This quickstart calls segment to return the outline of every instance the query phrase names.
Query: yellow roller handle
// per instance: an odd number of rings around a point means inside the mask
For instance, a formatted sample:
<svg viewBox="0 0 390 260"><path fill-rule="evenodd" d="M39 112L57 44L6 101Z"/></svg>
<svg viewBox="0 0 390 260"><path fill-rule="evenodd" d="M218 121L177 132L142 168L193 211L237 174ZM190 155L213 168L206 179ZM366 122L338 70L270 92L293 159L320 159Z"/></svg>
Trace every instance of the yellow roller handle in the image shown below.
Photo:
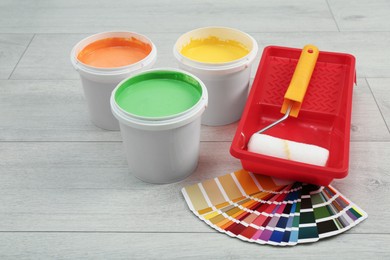
<svg viewBox="0 0 390 260"><path fill-rule="evenodd" d="M299 60L288 88L286 92L284 97L284 101L282 106L281 113L286 113L288 107L291 105L292 107L290 114L290 116L297 117L300 109L314 69L319 54L319 50L316 46L308 44L304 47L301 53Z"/></svg>

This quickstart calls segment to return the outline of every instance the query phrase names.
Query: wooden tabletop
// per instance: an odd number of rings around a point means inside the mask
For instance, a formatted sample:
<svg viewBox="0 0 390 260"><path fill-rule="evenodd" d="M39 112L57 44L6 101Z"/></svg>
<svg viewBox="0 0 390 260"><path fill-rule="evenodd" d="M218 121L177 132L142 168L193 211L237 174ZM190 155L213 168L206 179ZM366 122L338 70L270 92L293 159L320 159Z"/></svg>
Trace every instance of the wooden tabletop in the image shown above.
<svg viewBox="0 0 390 260"><path fill-rule="evenodd" d="M93 259L202 258L221 259L254 258L271 259L285 257L290 259L315 258L374 259L390 257L390 194L389 190L390 182L390 2L386 0L369 1L365 0L341 1L336 0L220 1L130 1L126 0L108 1L85 0L47 1L42 0L30 1L0 0L0 259ZM284 248L246 243L219 233L207 226L190 212L180 192L181 187L241 169L240 162L229 154L230 144L238 123L220 127L202 127L200 161L196 172L184 181L167 185L153 185L142 182L129 173L119 132L102 130L94 126L89 119L79 76L70 64L70 50L79 40L94 33L112 30L125 30L139 32L150 37L158 48L158 60L155 67L177 67L172 52L173 45L179 35L191 29L212 25L220 25L238 28L249 33L257 40L260 50L252 72L253 77L263 49L267 44L302 48L307 43L314 43L322 50L351 53L357 57L357 84L353 92L353 104L350 153L350 172L345 179L335 180L332 184L370 215L367 220L345 233L313 244Z"/></svg>

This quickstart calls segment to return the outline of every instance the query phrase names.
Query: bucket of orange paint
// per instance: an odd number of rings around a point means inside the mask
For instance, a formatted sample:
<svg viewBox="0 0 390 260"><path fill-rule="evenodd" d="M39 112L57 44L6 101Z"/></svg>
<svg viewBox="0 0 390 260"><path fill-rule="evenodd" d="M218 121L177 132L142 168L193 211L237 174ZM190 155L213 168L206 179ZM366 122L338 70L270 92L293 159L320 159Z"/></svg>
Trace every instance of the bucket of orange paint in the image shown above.
<svg viewBox="0 0 390 260"><path fill-rule="evenodd" d="M134 74L151 68L155 62L157 57L157 51L155 46L149 38L140 34L132 32L104 32L87 37L75 45L71 53L71 61L75 69L79 72L91 120L98 127L108 130L119 130L119 124L116 118L112 114L110 104L110 99L111 93L118 83Z"/></svg>
<svg viewBox="0 0 390 260"><path fill-rule="evenodd" d="M251 66L258 52L258 46L253 37L239 30L225 27L205 27L190 31L179 37L174 46L173 53L179 64L180 68L193 74L202 80L206 86L209 94L209 105L202 117L202 124L215 126L229 124L239 120L243 111L248 95L250 78Z"/></svg>

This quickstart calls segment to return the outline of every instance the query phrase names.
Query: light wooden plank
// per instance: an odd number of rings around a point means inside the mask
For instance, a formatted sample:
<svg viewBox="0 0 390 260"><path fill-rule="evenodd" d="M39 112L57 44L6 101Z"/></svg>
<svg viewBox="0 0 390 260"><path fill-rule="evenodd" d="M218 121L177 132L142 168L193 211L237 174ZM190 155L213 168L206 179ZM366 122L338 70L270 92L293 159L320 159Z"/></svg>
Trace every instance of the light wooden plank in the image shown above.
<svg viewBox="0 0 390 260"><path fill-rule="evenodd" d="M251 33L259 45L259 52L254 62L251 75L254 77L264 47L271 45L286 46L300 48L309 43L316 44L322 50L326 51L343 52L352 54L357 58L356 69L359 77L390 77L390 60L386 58L390 55L390 50L386 47L390 45L390 32L320 32L316 33ZM34 38L24 56L18 65L11 79L79 79L78 74L73 68L70 62L70 51L76 43L88 34L38 34ZM172 53L173 46L180 33L146 33L157 46L158 54L158 58L155 67L178 67Z"/></svg>
<svg viewBox="0 0 390 260"><path fill-rule="evenodd" d="M165 231L209 231L210 229L193 216L188 209L180 192L180 187L219 175L227 173L240 168L239 162L231 157L228 150L229 143L202 143L199 165L195 173L183 182L167 185L152 185L140 181L133 176L129 175L121 144L115 143L0 143L0 185L4 188L0 192L0 196L4 202L0 204L0 230L16 231L21 230L96 230L117 231L126 230L151 231L155 228ZM174 225L171 218L177 218Z"/></svg>
<svg viewBox="0 0 390 260"><path fill-rule="evenodd" d="M390 205L390 199L388 199L389 182L390 174L389 176L390 162L386 159L390 157L389 142L357 142L351 143L350 152L350 163L349 172L346 178L342 179L335 179L332 183L338 190L368 213L369 217L365 222L352 230L352 232L363 232L372 233L374 229L384 233L389 233L389 230L380 223L387 222L387 218L382 213L386 214L383 209L388 207L383 205Z"/></svg>
<svg viewBox="0 0 390 260"><path fill-rule="evenodd" d="M186 31L194 28L213 25L219 25L239 28L248 31L336 31L337 28L325 0L298 0L293 2L283 0L271 1L228 1L218 0L211 3L204 0L200 1L186 2L176 0L165 3L156 3L156 1L135 1L117 0L115 5L108 1L99 1L98 5L94 0L90 0L81 2L76 0L62 1L23 1L24 8L20 8L21 4L19 1L3 0L0 9L0 32L70 33L81 32L92 32L125 29L142 32L177 32Z"/></svg>
<svg viewBox="0 0 390 260"><path fill-rule="evenodd" d="M363 0L345 1L331 0L327 0L329 3L332 12L334 16L341 31L390 31L390 22L387 18L390 14L390 2L386 0L379 0L371 1Z"/></svg>
<svg viewBox="0 0 390 260"><path fill-rule="evenodd" d="M339 259L341 255L343 259L354 259L358 256L362 259L388 259L390 255L390 250L387 245L390 241L390 236L383 234L364 234L360 235L352 234L343 235L317 242L310 245L300 245L286 249L278 247L254 244L240 241L221 234L188 234L184 233L174 234L149 233L145 234L133 233L108 234L94 233L5 233L0 235L0 258L5 259L184 259L255 259L259 258L264 259L286 258L299 260L303 257L310 259Z"/></svg>
<svg viewBox="0 0 390 260"><path fill-rule="evenodd" d="M87 36L86 34L61 34L49 35L43 34L45 35L36 35L31 43L24 56L19 63L11 78L14 79L79 79L79 75L74 69L70 61L70 54L73 47L76 43Z"/></svg>
<svg viewBox="0 0 390 260"><path fill-rule="evenodd" d="M0 131L0 140L7 141L121 141L120 133L116 131L105 131L95 126L90 122L80 80L32 80L13 80L11 81L0 81L0 110L8 113L0 113L0 119L2 131ZM351 134L351 141L357 141L390 140L390 135L388 131L373 97L364 79L358 79L358 86L354 88ZM218 127L202 126L201 141L226 141L231 142L235 133L238 122L232 124Z"/></svg>
<svg viewBox="0 0 390 260"><path fill-rule="evenodd" d="M105 131L95 126L90 122L85 100L80 81L76 80L56 81L30 81L26 80L18 81L0 81L0 110L8 112L0 114L1 127L0 140L7 141L23 140L30 141L121 141L120 133L117 131ZM220 127L214 127L202 126L202 140L207 141L231 141L238 123L236 123Z"/></svg>
<svg viewBox="0 0 390 260"><path fill-rule="evenodd" d="M0 143L0 196L2 200L0 207L0 231L120 231L207 232L211 230L189 211L180 192L181 187L241 169L240 162L229 155L229 143L212 142L202 143L199 166L195 173L184 181L168 185L154 185L143 183L129 174L120 143L52 143ZM382 224L390 217L390 212L382 209L390 207L390 196L388 196L390 176L386 173L390 167L388 142L358 142L351 145L350 172L347 178L333 182L336 188L368 212L370 219L351 230L352 233L371 233L378 230L389 233L390 227Z"/></svg>
<svg viewBox="0 0 390 260"><path fill-rule="evenodd" d="M0 140L5 141L23 140L48 141L58 140L69 141L103 141L107 140L116 141L121 141L120 133L117 131L109 131L103 130L93 125L89 118L87 107L80 80L52 81L28 81L10 80L8 81L0 81L0 110L3 111L0 115Z"/></svg>
<svg viewBox="0 0 390 260"><path fill-rule="evenodd" d="M351 141L379 141L390 140L390 134L384 120L373 96L369 88L365 79L358 79L357 86L354 87L353 92L352 114L351 125Z"/></svg>
<svg viewBox="0 0 390 260"><path fill-rule="evenodd" d="M367 80L376 100L383 117L387 124L388 129L390 125L390 92L388 91L390 86L390 78L369 78Z"/></svg>
<svg viewBox="0 0 390 260"><path fill-rule="evenodd" d="M90 120L80 80L64 80L60 81L56 80L35 80L31 81L27 80L0 80L0 111L7 111L0 114L0 141L121 141L120 131L107 131L94 126ZM226 126L214 127L202 126L202 131L201 140L206 141L231 141L237 126L237 122Z"/></svg>
<svg viewBox="0 0 390 260"><path fill-rule="evenodd" d="M0 34L0 79L8 79L12 72L15 67L25 51L27 47L33 36L33 34Z"/></svg>
<svg viewBox="0 0 390 260"><path fill-rule="evenodd" d="M150 185L138 180L129 173L122 145L118 142L89 142L85 143L75 142L20 142L0 143L0 179L0 188L9 189L82 189L130 189L137 188L142 189L154 187L161 190L171 185ZM232 157L229 152L230 142L207 142L201 144L201 148L198 168L185 182L172 184L172 187L180 187L189 183L194 183L209 178L231 172L240 167L239 161Z"/></svg>

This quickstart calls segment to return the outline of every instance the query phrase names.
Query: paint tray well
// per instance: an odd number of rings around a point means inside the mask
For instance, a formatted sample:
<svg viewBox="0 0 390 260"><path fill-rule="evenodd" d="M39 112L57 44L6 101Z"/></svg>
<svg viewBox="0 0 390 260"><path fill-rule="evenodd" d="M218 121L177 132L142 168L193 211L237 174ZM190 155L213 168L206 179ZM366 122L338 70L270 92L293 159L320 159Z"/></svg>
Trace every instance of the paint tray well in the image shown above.
<svg viewBox="0 0 390 260"><path fill-rule="evenodd" d="M280 138L320 146L329 150L329 157L327 165L323 167L252 153L247 150L247 144L252 134L275 121L281 117L280 109L283 102L283 98L293 74L300 55L301 49L274 46L270 46L265 48L240 122L235 134L230 151L233 156L241 160L243 168L249 171L276 177L306 182L321 185L327 185L335 178L344 178L348 173L351 111L352 103L352 91L356 78L354 56L348 54L320 51L316 65L298 117L294 118L290 117L282 123L268 130L267 134Z"/></svg>

